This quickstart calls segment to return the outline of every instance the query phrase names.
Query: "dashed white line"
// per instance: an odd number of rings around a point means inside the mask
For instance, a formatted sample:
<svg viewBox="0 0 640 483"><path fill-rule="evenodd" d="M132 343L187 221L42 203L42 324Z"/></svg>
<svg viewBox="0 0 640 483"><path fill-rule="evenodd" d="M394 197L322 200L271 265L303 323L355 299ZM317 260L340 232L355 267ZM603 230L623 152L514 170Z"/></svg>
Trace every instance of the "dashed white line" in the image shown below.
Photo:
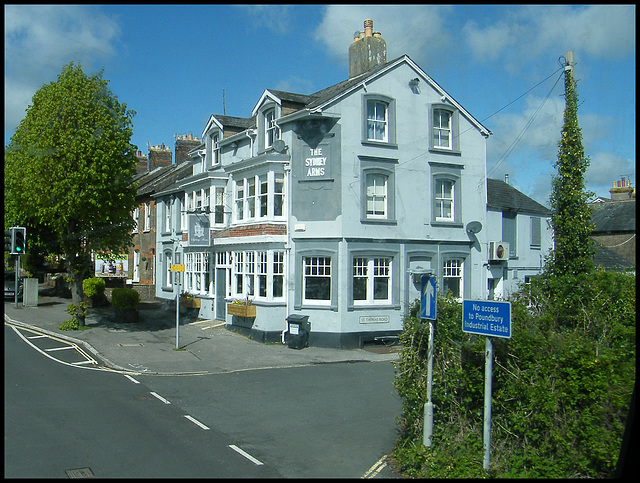
<svg viewBox="0 0 640 483"><path fill-rule="evenodd" d="M43 335L35 335L33 336L26 337L29 339L33 339L46 338L49 336Z"/></svg>
<svg viewBox="0 0 640 483"><path fill-rule="evenodd" d="M140 384L141 383L132 377L126 374L124 374L124 376L134 383L136 384Z"/></svg>
<svg viewBox="0 0 640 483"><path fill-rule="evenodd" d="M233 445L229 445L229 447L243 456L252 462L257 465L263 465L263 463L246 452L240 448L235 445L231 444Z"/></svg>
<svg viewBox="0 0 640 483"><path fill-rule="evenodd" d="M165 404L171 404L170 402L158 394L154 392L150 392L151 396L152 395L161 401Z"/></svg>
<svg viewBox="0 0 640 483"><path fill-rule="evenodd" d="M184 415L184 417L203 429L205 430L209 430L210 428L205 425L189 415Z"/></svg>

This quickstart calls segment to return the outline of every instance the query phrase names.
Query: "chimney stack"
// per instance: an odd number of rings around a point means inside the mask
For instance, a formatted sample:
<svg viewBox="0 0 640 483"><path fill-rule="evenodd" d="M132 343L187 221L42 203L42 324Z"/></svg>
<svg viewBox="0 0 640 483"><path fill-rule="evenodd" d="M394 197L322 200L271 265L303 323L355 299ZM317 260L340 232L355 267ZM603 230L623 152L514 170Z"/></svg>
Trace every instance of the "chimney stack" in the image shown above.
<svg viewBox="0 0 640 483"><path fill-rule="evenodd" d="M611 200L616 201L624 200L635 199L635 188L631 187L630 180L624 178L620 181L614 181L613 186L609 191L611 196Z"/></svg>
<svg viewBox="0 0 640 483"><path fill-rule="evenodd" d="M349 47L349 78L355 77L368 71L375 67L386 64L386 54L387 52L386 43L378 32L373 33L373 20L367 18L364 22L364 32L356 32L354 35L354 41Z"/></svg>

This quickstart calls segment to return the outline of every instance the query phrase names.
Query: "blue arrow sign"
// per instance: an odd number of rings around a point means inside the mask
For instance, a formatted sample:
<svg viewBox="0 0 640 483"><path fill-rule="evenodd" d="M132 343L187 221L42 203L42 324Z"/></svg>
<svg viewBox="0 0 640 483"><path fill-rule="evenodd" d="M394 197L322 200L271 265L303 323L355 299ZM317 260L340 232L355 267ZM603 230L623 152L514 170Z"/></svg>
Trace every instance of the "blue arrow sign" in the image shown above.
<svg viewBox="0 0 640 483"><path fill-rule="evenodd" d="M511 338L511 306L510 302L505 302L470 300L463 300L463 315L462 330L464 332L493 337Z"/></svg>
<svg viewBox="0 0 640 483"><path fill-rule="evenodd" d="M421 294L420 317L423 319L436 320L437 308L436 277L423 275L421 278Z"/></svg>

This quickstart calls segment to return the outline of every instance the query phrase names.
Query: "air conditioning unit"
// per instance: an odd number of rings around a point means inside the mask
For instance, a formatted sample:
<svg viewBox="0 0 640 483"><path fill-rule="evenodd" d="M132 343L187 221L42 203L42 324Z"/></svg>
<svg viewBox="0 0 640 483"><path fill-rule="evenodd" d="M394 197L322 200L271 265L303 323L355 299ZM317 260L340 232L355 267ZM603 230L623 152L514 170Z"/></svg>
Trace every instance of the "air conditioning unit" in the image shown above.
<svg viewBox="0 0 640 483"><path fill-rule="evenodd" d="M489 259L493 261L501 261L509 259L509 243L503 242L494 241L489 243Z"/></svg>

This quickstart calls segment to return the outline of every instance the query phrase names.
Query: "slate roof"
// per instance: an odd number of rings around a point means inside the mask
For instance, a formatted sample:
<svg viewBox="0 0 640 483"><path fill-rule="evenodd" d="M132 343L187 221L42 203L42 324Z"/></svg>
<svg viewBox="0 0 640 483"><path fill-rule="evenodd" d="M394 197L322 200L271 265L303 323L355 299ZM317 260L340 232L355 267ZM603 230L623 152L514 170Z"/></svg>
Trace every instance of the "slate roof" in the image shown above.
<svg viewBox="0 0 640 483"><path fill-rule="evenodd" d="M174 165L158 168L150 172L140 173L133 179L140 182L137 188L137 197L140 197L154 194L174 184L178 181L188 176L192 173L192 164L188 162L183 162L178 165Z"/></svg>
<svg viewBox="0 0 640 483"><path fill-rule="evenodd" d="M487 178L487 207L503 211L513 211L531 214L538 214L542 216L551 216L552 212L547 208L501 180Z"/></svg>
<svg viewBox="0 0 640 483"><path fill-rule="evenodd" d="M592 220L596 226L593 232L595 234L622 232L635 232L636 228L635 199L634 200L612 201L601 203L594 203L590 204L592 211Z"/></svg>
<svg viewBox="0 0 640 483"><path fill-rule="evenodd" d="M603 266L605 270L622 271L629 269L634 269L635 265L631 262L598 242L594 240L594 248L595 252L594 257L594 264Z"/></svg>

